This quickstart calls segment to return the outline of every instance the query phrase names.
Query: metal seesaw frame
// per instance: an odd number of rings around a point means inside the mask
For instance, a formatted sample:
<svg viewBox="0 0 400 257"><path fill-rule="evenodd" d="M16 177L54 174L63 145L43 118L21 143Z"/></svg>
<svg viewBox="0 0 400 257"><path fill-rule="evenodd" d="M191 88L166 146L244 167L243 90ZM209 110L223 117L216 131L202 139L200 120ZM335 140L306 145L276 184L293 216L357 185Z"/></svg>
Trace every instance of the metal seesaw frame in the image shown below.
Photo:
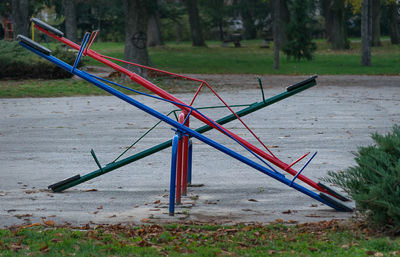
<svg viewBox="0 0 400 257"><path fill-rule="evenodd" d="M297 172L292 180L287 179L283 174L265 167L234 151L208 138L180 123L149 107L128 96L106 84L94 78L89 74L76 68L77 63L78 63L87 42L88 41L84 41L73 66L62 61L53 56L49 52L37 47L38 44L23 36L19 36L20 44L27 49L62 68L74 74L130 104L159 119L176 128L178 134L174 137L173 150L174 153L177 144L175 142L182 134L186 134L196 138L201 141L232 157L287 185L311 197L320 202L340 211L351 211L352 209L324 193L317 194L306 188L294 182L296 178L301 176L301 171ZM254 154L252 150L243 143L233 134L202 114L194 108L183 103L177 102L167 99L158 98L190 110L190 113L195 112L215 128L221 131L244 147L252 153L258 158L258 156ZM172 215L174 206L170 200L170 214L172 208ZM171 188L175 181L171 173ZM170 198L172 194L176 193L171 191Z"/></svg>
<svg viewBox="0 0 400 257"><path fill-rule="evenodd" d="M209 126L218 130L224 134L232 136L242 144L258 155L270 162L284 171L294 176L298 175L298 178L307 184L321 192L328 194L342 201L348 201L348 199L322 183L314 181L295 170L291 167L296 163L287 164L279 159L267 148L268 153L258 148L242 138L228 130L222 127L218 128L213 124L214 120L201 116L197 111L193 111L192 115ZM163 98L174 102L177 107L188 113L190 108L184 107L185 103L181 101L172 95L158 87L149 81L138 75L116 64L109 60L119 60L98 53L90 49L91 44L98 31L92 33L88 41L88 48L84 48L82 54L90 57L128 76L132 80L149 90ZM51 37L77 50L81 50L81 46L65 38L63 33L42 21L33 17L31 20L37 29ZM187 77L141 65L136 66L147 68L180 77L187 78ZM296 85L288 87L288 91L295 89ZM197 80L203 84L208 85L205 81ZM254 135L257 140L264 146L262 142ZM235 116L239 119L238 115L232 111ZM298 159L306 157L304 155Z"/></svg>

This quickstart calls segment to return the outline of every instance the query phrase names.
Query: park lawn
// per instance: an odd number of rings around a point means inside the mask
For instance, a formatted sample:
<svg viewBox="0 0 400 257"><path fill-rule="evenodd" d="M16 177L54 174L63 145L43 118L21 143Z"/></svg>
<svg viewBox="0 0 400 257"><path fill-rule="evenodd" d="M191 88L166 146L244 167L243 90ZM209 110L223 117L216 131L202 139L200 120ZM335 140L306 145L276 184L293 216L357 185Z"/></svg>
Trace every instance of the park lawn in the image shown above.
<svg viewBox="0 0 400 257"><path fill-rule="evenodd" d="M351 49L344 51L332 51L325 40L316 40L317 48L314 59L310 61L304 60L299 61L289 60L281 51L280 64L280 70L273 69L273 52L272 43L270 48L261 48L262 42L261 40L242 41L242 48L226 47L222 47L220 41L207 41L207 47L192 47L190 42L174 43L176 42L169 42L163 47L154 47L149 49L152 66L178 73L226 74L277 74L298 75L303 74L308 75L312 74L327 75L363 74L376 75L400 75L400 70L397 65L400 63L400 46L391 44L387 38L382 38L383 47L374 47L372 50L372 67L365 67L360 65L361 59L361 43L359 39L355 39L351 41ZM123 57L123 43L117 43L98 43L93 45L93 49L103 54L122 59ZM87 60L90 65L99 65L95 60Z"/></svg>
<svg viewBox="0 0 400 257"><path fill-rule="evenodd" d="M20 227L0 230L0 256L183 256L326 256L400 256L400 239L374 235L364 225L346 224L335 221L325 221L317 223L308 223L300 225L285 225L277 223L268 225L245 225L241 224L229 226L215 225L181 225L177 224L161 225L143 225L139 227L126 227L119 225L104 225L91 228L87 225L82 227L57 227L49 221L45 221L48 226L38 224L28 227Z"/></svg>
<svg viewBox="0 0 400 257"><path fill-rule="evenodd" d="M351 41L351 49L344 51L332 51L325 40L315 40L318 48L312 61L303 60L299 61L289 60L281 53L279 70L273 69L273 48L260 48L262 41L258 40L242 41L243 48L222 47L220 41L207 41L207 47L192 47L190 42L169 42L163 47L154 47L149 49L152 65L154 67L178 73L231 74L253 74L322 75L334 74L341 75L349 74L358 75L400 75L399 65L400 61L400 46L390 44L389 38L382 38L383 47L374 47L372 51L372 67L365 67L360 65L361 42L358 38ZM79 79L43 80L39 79L23 80L11 80L1 79L0 84L0 98L31 97L53 97L87 95L107 95L107 93ZM93 44L93 49L103 54L118 58L123 58L124 44L116 42L102 42ZM162 88L174 93L188 91L194 88L183 86L181 81L156 78L151 80ZM142 88L133 83L120 79L118 82L142 91ZM92 59L84 57L85 65L103 65ZM55 48L56 43L50 43L45 47Z"/></svg>

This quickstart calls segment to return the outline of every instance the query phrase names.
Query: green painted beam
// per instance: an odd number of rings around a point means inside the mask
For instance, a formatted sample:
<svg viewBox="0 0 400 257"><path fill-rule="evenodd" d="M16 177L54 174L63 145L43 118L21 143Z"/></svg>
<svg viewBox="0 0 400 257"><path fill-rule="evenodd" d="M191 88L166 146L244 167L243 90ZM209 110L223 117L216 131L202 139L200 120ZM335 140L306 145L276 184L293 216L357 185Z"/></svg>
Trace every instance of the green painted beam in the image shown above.
<svg viewBox="0 0 400 257"><path fill-rule="evenodd" d="M66 184L61 181L53 185L59 184L55 187L49 186L54 192L61 192L67 189L82 183L131 163L165 149L172 145L172 139L167 141L121 160L110 163L99 169L82 176L77 176L66 180ZM313 76L308 79L288 87L286 91L260 102L256 102L245 108L235 113L239 116L241 117L251 113L289 97L305 90L317 84L315 80L317 76ZM237 119L237 118L234 114L230 114L216 121L218 124L222 125ZM200 133L206 132L212 129L212 126L205 125L195 130Z"/></svg>

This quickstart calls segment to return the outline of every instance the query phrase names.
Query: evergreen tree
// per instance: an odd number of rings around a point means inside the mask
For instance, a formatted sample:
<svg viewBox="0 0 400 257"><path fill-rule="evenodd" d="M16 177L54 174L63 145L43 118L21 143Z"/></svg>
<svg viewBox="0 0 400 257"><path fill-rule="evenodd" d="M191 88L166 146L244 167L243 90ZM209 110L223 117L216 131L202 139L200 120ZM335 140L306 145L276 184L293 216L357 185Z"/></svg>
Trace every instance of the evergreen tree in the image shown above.
<svg viewBox="0 0 400 257"><path fill-rule="evenodd" d="M313 23L314 23L312 16L315 8L313 0L294 0L291 6L290 11L291 15L291 19L287 27L287 33L288 41L283 47L283 52L290 58L292 57L296 60L300 60L304 58L310 61L313 57L313 53L316 49L316 44L312 42Z"/></svg>
<svg viewBox="0 0 400 257"><path fill-rule="evenodd" d="M325 178L326 181L337 185L346 191L355 200L357 209L367 215L368 221L380 229L386 229L395 234L400 234L400 126L394 126L392 132L385 135L373 134L372 138L375 142L375 145L364 147L360 147L355 159L357 165L337 173L332 171L328 173L329 178Z"/></svg>

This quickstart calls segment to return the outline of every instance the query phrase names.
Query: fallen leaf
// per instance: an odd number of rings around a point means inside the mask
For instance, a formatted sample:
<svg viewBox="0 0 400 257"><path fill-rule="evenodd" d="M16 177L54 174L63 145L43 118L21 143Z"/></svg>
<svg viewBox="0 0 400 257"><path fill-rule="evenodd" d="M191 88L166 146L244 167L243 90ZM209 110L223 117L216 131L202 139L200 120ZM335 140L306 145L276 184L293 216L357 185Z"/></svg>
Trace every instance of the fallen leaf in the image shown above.
<svg viewBox="0 0 400 257"><path fill-rule="evenodd" d="M230 233L234 233L238 231L237 229L233 228L231 229L226 229L225 232Z"/></svg>
<svg viewBox="0 0 400 257"><path fill-rule="evenodd" d="M152 244L144 240L141 241L136 244L141 247L151 246Z"/></svg>
<svg viewBox="0 0 400 257"><path fill-rule="evenodd" d="M41 226L41 224L39 223L32 223L34 224L27 225L22 227L23 229L35 226Z"/></svg>
<svg viewBox="0 0 400 257"><path fill-rule="evenodd" d="M345 249L349 249L350 247L350 245L348 244L344 244L346 245L342 245L341 248Z"/></svg>
<svg viewBox="0 0 400 257"><path fill-rule="evenodd" d="M274 221L278 223L283 223L283 220L279 218Z"/></svg>
<svg viewBox="0 0 400 257"><path fill-rule="evenodd" d="M251 226L247 226L242 229L244 231L249 231L253 228Z"/></svg>
<svg viewBox="0 0 400 257"><path fill-rule="evenodd" d="M289 210L281 212L283 213L281 214L290 214L291 212L290 208Z"/></svg>
<svg viewBox="0 0 400 257"><path fill-rule="evenodd" d="M151 220L147 218L143 218L141 221L141 222L146 223L147 223Z"/></svg>
<svg viewBox="0 0 400 257"><path fill-rule="evenodd" d="M95 214L96 214L100 211L96 211L94 212L92 213Z"/></svg>
<svg viewBox="0 0 400 257"><path fill-rule="evenodd" d="M24 248L25 247L20 244L12 244L11 247L12 250L16 252Z"/></svg>
<svg viewBox="0 0 400 257"><path fill-rule="evenodd" d="M94 192L99 190L96 189L89 189L87 190L83 191L85 192Z"/></svg>
<svg viewBox="0 0 400 257"><path fill-rule="evenodd" d="M254 202L258 202L258 200L254 199L248 199L248 201Z"/></svg>
<svg viewBox="0 0 400 257"><path fill-rule="evenodd" d="M155 204L158 204L162 201L159 200L154 201L156 202L152 202Z"/></svg>
<svg viewBox="0 0 400 257"><path fill-rule="evenodd" d="M51 220L48 220L42 219L43 223L48 226L54 226L55 224L55 222Z"/></svg>
<svg viewBox="0 0 400 257"><path fill-rule="evenodd" d="M49 249L48 245L45 245L45 246L39 249L39 251L43 253L47 253L49 250Z"/></svg>
<svg viewBox="0 0 400 257"><path fill-rule="evenodd" d="M103 209L103 206L101 205L97 208L99 210Z"/></svg>

